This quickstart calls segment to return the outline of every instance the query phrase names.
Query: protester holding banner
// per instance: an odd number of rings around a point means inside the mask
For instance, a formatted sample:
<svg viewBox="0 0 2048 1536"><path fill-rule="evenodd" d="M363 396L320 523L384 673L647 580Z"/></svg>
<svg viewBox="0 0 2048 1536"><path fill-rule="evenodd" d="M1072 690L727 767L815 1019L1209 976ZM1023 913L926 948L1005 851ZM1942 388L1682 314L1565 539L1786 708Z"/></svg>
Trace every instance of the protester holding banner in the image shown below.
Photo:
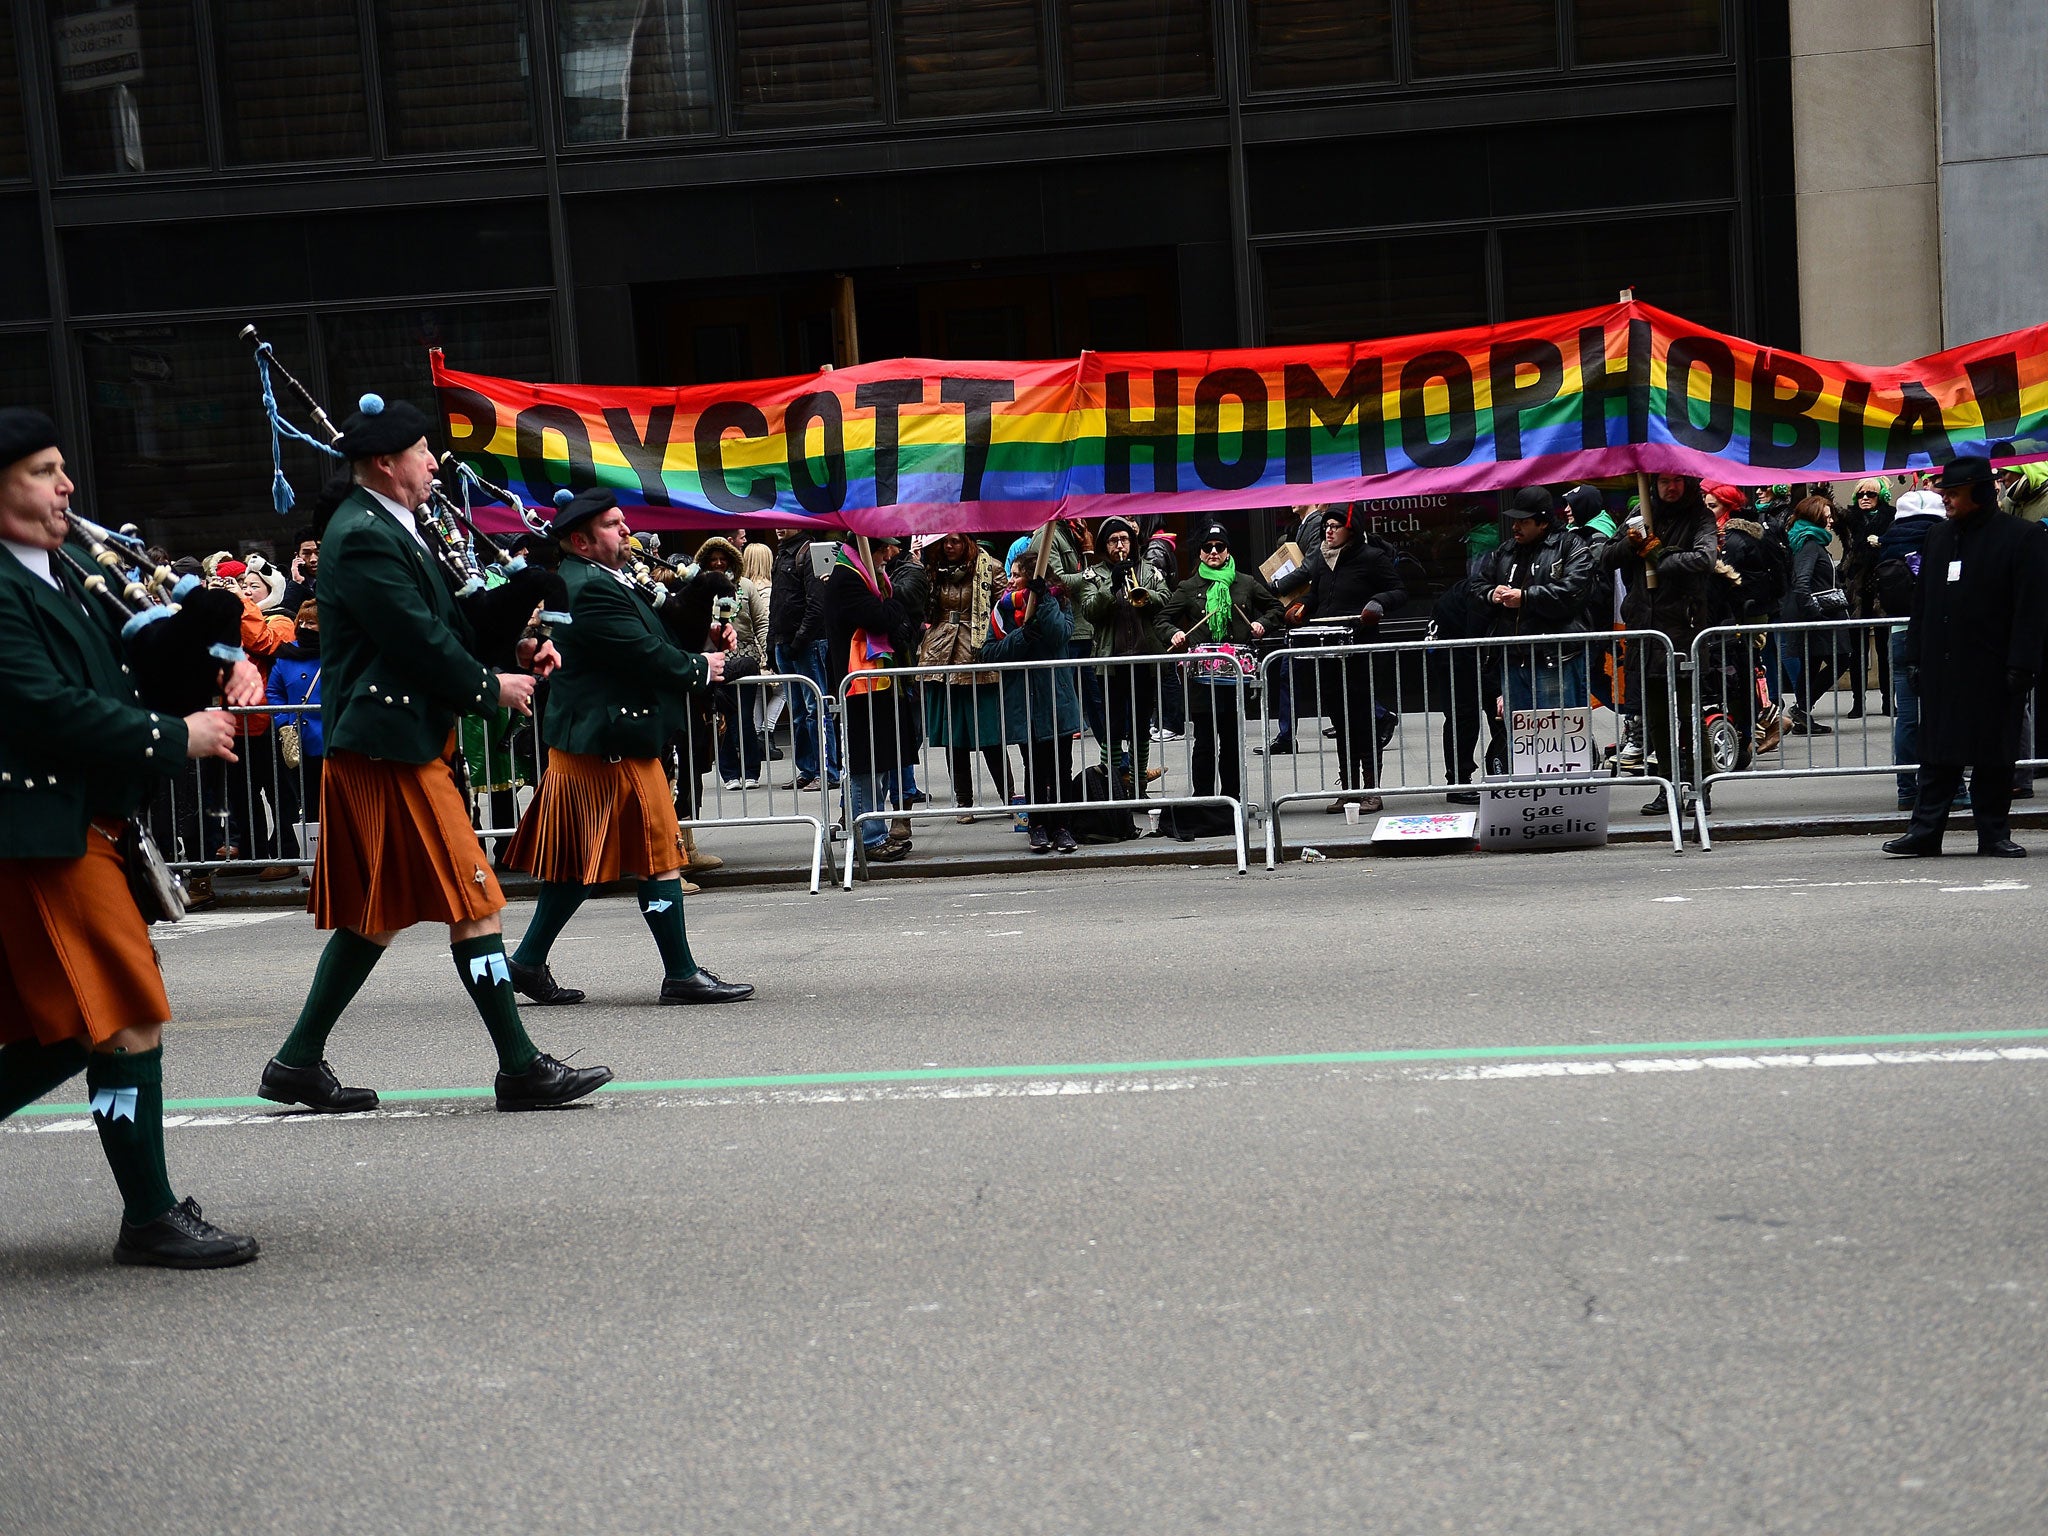
<svg viewBox="0 0 2048 1536"><path fill-rule="evenodd" d="M840 544L825 588L823 616L828 640L828 685L835 693L850 675L843 722L847 802L853 817L881 809L900 792L900 772L908 751L914 751L919 713L914 692L888 673L888 668L912 664L917 652L917 623L897 595L887 567L901 545L892 535L871 541L873 568L855 546ZM909 835L893 835L884 822L874 820L858 823L865 857L889 863L904 859L912 849Z"/></svg>
<svg viewBox="0 0 2048 1536"><path fill-rule="evenodd" d="M1156 655L1166 648L1166 628L1161 616L1168 589L1154 567L1138 557L1136 528L1127 519L1105 518L1095 537L1105 562L1084 571L1078 601L1079 614L1093 627L1093 653L1100 658ZM1157 667L1133 666L1101 669L1106 735L1103 744L1103 767L1112 784L1128 774L1129 789L1118 791L1118 799L1144 795L1152 727L1160 692Z"/></svg>
<svg viewBox="0 0 2048 1536"><path fill-rule="evenodd" d="M1849 616L1848 600L1838 585L1837 570L1830 548L1834 507L1825 496L1808 496L1795 505L1785 530L1792 552L1792 578L1778 617L1790 624L1843 620ZM1791 703L1789 731L1796 735L1827 735L1833 728L1814 719L1811 711L1821 693L1833 690L1839 666L1839 643L1834 631L1788 631L1780 640L1784 651L1783 674Z"/></svg>
<svg viewBox="0 0 2048 1536"><path fill-rule="evenodd" d="M928 626L920 642L919 665L963 668L925 681L925 718L928 741L946 752L961 823L971 822L976 799L974 763L977 750L988 773L996 805L1006 805L1012 794L1003 730L1001 693L996 672L972 670L988 632L989 616L1006 584L1001 562L960 532L935 539L923 552L929 581Z"/></svg>
<svg viewBox="0 0 2048 1536"><path fill-rule="evenodd" d="M1000 673L1006 737L1024 750L1028 801L1052 808L1029 813L1029 847L1033 853L1078 851L1068 812L1060 805L1072 775L1072 744L1082 722L1074 673L1088 668L1059 668ZM989 635L981 659L993 663L1049 660L1067 655L1073 622L1065 592L1059 585L1033 575L1033 539L1018 539L1009 552L1010 588L991 611Z"/></svg>

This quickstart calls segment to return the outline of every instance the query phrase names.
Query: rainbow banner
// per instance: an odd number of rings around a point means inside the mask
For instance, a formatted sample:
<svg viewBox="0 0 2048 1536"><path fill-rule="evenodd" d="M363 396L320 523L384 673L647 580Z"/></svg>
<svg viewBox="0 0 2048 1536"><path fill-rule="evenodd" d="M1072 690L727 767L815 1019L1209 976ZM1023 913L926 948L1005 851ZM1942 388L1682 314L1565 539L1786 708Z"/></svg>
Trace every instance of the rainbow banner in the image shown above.
<svg viewBox="0 0 2048 1536"><path fill-rule="evenodd" d="M1864 368L1768 349L1695 326L1647 305L1627 302L1575 314L1370 343L1204 352L1086 354L1075 360L1024 364L893 360L792 378L667 389L530 384L454 371L431 359L452 451L543 509L559 488L612 487L641 529L784 525L883 533L1026 530L1056 516L1193 512L1477 490L1668 471L1749 486L1921 469L1997 444L2001 459L2048 458L2048 325L1889 368Z"/></svg>

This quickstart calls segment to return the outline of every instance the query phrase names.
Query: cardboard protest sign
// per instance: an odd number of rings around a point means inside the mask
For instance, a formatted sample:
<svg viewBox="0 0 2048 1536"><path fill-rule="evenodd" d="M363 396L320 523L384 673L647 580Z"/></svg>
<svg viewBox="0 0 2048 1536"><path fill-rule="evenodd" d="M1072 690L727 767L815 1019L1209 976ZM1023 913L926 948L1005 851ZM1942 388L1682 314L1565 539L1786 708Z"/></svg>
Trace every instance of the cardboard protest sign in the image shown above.
<svg viewBox="0 0 2048 1536"><path fill-rule="evenodd" d="M1603 845L1608 833L1608 787L1558 785L1481 790L1480 847L1498 852ZM1513 776L1584 776L1594 772L1599 752L1587 707L1512 710L1508 721Z"/></svg>

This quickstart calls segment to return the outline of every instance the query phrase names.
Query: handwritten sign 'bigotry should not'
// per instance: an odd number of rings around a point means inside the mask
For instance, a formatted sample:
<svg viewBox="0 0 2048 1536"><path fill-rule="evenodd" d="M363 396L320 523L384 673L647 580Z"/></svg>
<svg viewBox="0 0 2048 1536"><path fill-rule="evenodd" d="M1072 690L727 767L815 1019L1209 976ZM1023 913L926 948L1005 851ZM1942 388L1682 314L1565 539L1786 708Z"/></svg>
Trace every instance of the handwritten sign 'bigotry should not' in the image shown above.
<svg viewBox="0 0 2048 1536"><path fill-rule="evenodd" d="M1563 785L1483 789L1479 847L1495 851L1519 851L1604 845L1608 830L1608 790L1605 786ZM1512 769L1515 776L1583 776L1594 771L1597 749L1588 708L1514 710L1508 718Z"/></svg>

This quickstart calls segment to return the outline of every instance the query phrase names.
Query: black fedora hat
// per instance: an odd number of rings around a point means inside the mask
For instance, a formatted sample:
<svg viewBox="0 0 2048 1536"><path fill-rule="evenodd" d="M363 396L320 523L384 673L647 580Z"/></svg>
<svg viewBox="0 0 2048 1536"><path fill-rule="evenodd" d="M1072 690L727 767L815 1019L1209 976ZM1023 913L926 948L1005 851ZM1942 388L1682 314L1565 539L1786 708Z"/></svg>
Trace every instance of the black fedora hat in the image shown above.
<svg viewBox="0 0 2048 1536"><path fill-rule="evenodd" d="M1989 459L1981 455L1967 454L1957 456L1944 465L1933 484L1936 489L1948 489L1991 482L1995 476Z"/></svg>

